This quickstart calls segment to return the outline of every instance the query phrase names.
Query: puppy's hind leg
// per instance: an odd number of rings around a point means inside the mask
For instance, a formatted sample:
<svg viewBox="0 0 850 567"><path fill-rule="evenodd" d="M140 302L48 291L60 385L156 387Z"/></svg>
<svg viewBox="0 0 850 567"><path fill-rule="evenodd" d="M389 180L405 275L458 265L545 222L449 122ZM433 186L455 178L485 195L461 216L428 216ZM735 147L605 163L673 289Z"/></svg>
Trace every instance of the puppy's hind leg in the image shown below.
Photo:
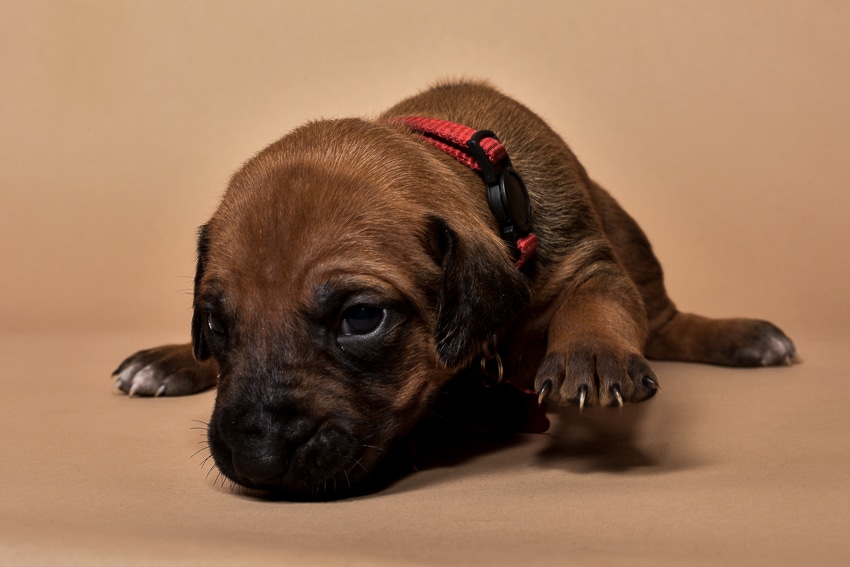
<svg viewBox="0 0 850 567"><path fill-rule="evenodd" d="M726 319L713 319L692 314L679 312L668 296L664 284L663 272L647 238L637 224L605 190L590 181L591 195L607 236L626 271L639 290L645 306L649 325L649 332L644 352L649 359L689 361L731 366L762 366L791 364L797 353L793 342L776 326L766 321L742 318Z"/></svg>
<svg viewBox="0 0 850 567"><path fill-rule="evenodd" d="M652 331L647 342L646 353L648 358L699 362L729 366L753 367L791 364L796 356L796 350L792 341L778 327L767 321L742 318L714 319L688 313L678 312L661 327Z"/></svg>

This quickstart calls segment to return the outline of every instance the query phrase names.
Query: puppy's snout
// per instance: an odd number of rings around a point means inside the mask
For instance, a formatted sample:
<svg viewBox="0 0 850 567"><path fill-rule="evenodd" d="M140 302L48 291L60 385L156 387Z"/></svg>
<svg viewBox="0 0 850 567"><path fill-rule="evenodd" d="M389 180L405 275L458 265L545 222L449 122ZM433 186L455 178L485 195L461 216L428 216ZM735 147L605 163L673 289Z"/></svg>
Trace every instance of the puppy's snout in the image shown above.
<svg viewBox="0 0 850 567"><path fill-rule="evenodd" d="M210 429L210 440L217 463L225 471L232 468L237 477L255 486L277 485L286 476L298 451L314 436L319 424L290 408L272 408L257 404L248 407L247 411L223 410L220 420L215 420L215 427Z"/></svg>

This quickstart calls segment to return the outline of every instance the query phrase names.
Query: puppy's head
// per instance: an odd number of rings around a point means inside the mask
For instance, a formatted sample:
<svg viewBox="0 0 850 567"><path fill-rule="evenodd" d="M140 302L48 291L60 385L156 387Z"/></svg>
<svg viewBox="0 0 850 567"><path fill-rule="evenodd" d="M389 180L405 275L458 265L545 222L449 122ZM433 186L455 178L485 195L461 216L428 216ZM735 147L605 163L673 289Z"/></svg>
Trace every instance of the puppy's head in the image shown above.
<svg viewBox="0 0 850 567"><path fill-rule="evenodd" d="M414 138L392 126L349 120L312 123L266 149L235 175L216 214L200 231L192 332L195 355L200 360L214 358L220 371L217 399L209 430L211 451L221 472L240 485L302 496L349 489L368 476L423 415L438 389L476 356L486 338L508 322L530 294L522 275L514 269L486 213L486 204L477 183L435 157Z"/></svg>

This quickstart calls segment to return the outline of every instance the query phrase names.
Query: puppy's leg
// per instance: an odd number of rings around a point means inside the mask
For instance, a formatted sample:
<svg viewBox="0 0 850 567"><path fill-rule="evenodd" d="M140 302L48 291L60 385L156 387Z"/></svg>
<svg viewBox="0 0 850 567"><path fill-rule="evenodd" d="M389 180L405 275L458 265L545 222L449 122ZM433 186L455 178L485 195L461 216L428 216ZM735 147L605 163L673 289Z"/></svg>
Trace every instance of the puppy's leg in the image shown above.
<svg viewBox="0 0 850 567"><path fill-rule="evenodd" d="M640 291L646 310L649 323L649 332L644 352L649 358L709 363L732 366L756 366L788 364L797 356L794 344L780 329L766 321L740 318L730 319L712 319L678 311L665 290L662 269L645 235L632 218L601 188L590 181L591 195L607 236L623 266Z"/></svg>
<svg viewBox="0 0 850 567"><path fill-rule="evenodd" d="M666 324L652 332L647 343L646 352L648 358L700 362L730 366L752 367L791 364L796 356L796 350L792 341L778 328L770 322L745 318L713 319L693 314L677 312Z"/></svg>
<svg viewBox="0 0 850 567"><path fill-rule="evenodd" d="M173 396L197 393L215 386L218 372L215 363L210 361L198 362L194 359L191 344L162 346L140 351L125 359L112 375L116 378L115 389L133 396Z"/></svg>
<svg viewBox="0 0 850 567"><path fill-rule="evenodd" d="M658 384L652 369L642 354L647 332L647 323L640 295L614 258L608 244L601 241L587 243L560 266L554 279L562 288L553 305L555 310L549 325L547 353L540 366L535 381L536 390L553 401L561 404L594 405L622 405L626 402L639 402L656 394ZM570 265L578 258L579 265Z"/></svg>

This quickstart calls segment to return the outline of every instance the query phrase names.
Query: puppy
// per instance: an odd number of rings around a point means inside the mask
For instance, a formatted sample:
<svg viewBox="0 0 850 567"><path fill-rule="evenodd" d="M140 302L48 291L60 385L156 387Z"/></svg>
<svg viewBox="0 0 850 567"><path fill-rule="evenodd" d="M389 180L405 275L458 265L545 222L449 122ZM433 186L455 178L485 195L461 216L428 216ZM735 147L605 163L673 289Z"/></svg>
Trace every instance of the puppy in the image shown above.
<svg viewBox="0 0 850 567"><path fill-rule="evenodd" d="M217 211L199 232L191 344L158 347L133 354L116 370L117 388L132 395L182 395L219 387L207 436L216 465L227 478L247 487L305 496L320 487L347 489L365 480L422 417L450 378L478 366L553 403L609 407L648 400L660 387L647 358L743 366L789 364L795 356L795 345L772 323L747 319L711 319L678 311L666 293L661 268L644 233L608 193L592 181L563 140L531 111L483 83L445 83L399 103L375 120L351 119L315 121L295 130L251 159L233 176Z"/></svg>

